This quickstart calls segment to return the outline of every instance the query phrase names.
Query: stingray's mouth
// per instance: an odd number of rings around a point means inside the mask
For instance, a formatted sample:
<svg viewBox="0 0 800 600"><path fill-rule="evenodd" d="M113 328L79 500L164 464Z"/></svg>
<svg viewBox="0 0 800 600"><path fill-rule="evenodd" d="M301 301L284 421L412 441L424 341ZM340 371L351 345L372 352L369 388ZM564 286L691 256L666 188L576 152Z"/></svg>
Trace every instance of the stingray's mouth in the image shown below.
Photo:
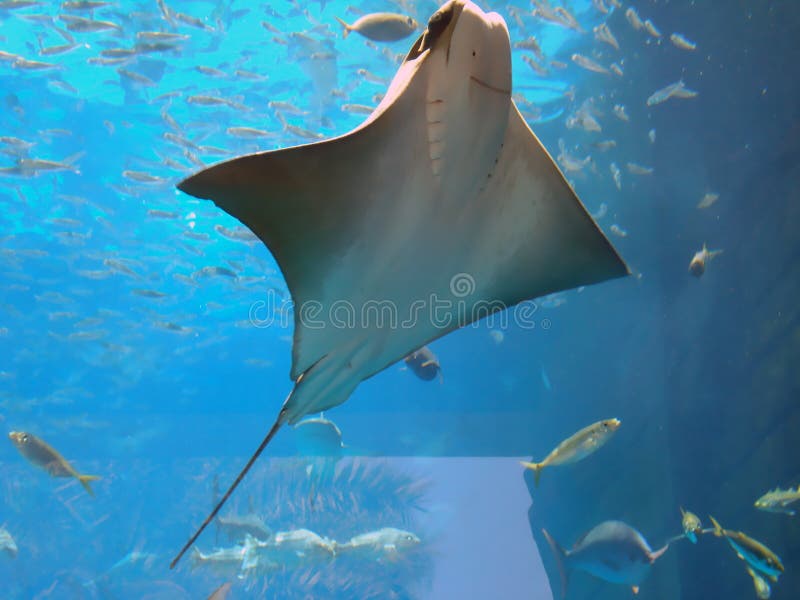
<svg viewBox="0 0 800 600"><path fill-rule="evenodd" d="M474 76L469 76L472 81L485 88L498 93L506 95L510 95L512 90L493 86L479 79Z"/></svg>

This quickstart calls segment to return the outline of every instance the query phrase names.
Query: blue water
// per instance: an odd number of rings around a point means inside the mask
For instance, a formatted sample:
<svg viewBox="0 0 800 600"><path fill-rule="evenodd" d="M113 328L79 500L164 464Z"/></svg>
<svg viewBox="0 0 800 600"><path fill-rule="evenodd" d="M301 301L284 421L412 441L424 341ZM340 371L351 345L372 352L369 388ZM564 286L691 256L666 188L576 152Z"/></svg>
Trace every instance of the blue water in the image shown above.
<svg viewBox="0 0 800 600"><path fill-rule="evenodd" d="M338 426L344 446L282 430L221 514L258 514L274 532L307 529L338 542L388 526L412 531L422 542L410 551L316 561L302 555L266 574L246 574L236 565L221 574L185 558L172 572L168 563L214 504L214 479L227 488L270 426L291 388L292 323L289 290L270 252L233 217L174 188L184 177L221 159L313 141L286 124L326 138L346 133L367 117L342 109L343 104L375 106L437 2L189 3L166 4L121 1L89 12L45 3L19 9L0 1L0 150L0 422L5 431L29 431L52 445L81 472L100 475L91 498L74 479L55 479L28 463L9 442L0 443L0 522L19 546L16 559L0 552L0 598L206 598L226 580L233 598L559 598L560 577L540 531L544 526L566 547L603 519L622 519L640 530L654 548L681 531L679 505L760 539L781 556L787 570L772 587L772 598L799 598L800 529L795 518L753 510L753 500L771 488L800 484L796 306L800 103L793 70L800 59L800 12L792 3L636 2L602 13L592 1L563 2L583 32L538 20L527 3L480 3L505 17L512 44L536 35L550 74L538 76L523 59L531 50L512 49L513 96L534 131L555 158L562 148L586 165L566 177L632 271L631 277L533 300L528 326L484 320L431 343L443 377L422 382L399 362L360 385L347 403L324 414ZM706 535L695 548L681 539L655 565L640 598L755 598L751 578L724 542ZM582 463L545 472L538 489L516 460L542 459L558 442L587 424L614 415L624 423L610 444ZM389 10L413 15L422 27L406 40L375 44L354 33L343 39L335 15L354 22L358 14ZM170 49L138 53L117 64L97 64L103 51L134 48L142 30L180 33ZM575 572L568 598L620 598L630 590ZM680 79L697 95L647 106L650 94ZM689 261L704 245L721 251L699 279L688 274ZM111 22L106 32L68 32L66 14ZM657 26L663 37L634 30L623 13L631 6ZM211 526L196 543L203 553L232 544ZM568 127L586 101L602 132ZM571 59L576 52L606 67L616 62L624 75L584 70ZM596 40L592 30L605 22L619 41L619 50ZM668 38L676 31L698 45L692 52L675 47ZM226 132L234 126L262 130L264 137L244 138ZM255 326L264 302L275 308L269 326ZM33 159L59 162L58 170L31 166ZM696 206L709 192L720 196L708 209ZM335 458L310 459L315 443ZM49 69L26 68L22 59L51 63ZM68 52L49 54L41 49L74 44ZM628 162L653 170L649 175L630 172ZM615 116L613 106L623 105L629 121ZM608 139L617 145L603 152L595 144ZM613 179L612 162L622 171L619 188Z"/></svg>

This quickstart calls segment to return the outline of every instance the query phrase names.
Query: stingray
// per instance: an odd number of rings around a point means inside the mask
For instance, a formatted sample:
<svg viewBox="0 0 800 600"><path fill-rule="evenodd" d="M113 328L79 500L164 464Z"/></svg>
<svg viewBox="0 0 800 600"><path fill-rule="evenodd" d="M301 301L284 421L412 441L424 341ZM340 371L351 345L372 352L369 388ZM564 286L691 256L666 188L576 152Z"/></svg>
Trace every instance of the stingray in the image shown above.
<svg viewBox="0 0 800 600"><path fill-rule="evenodd" d="M251 229L270 250L285 278L295 307L291 376L294 386L266 437L208 518L172 562L173 567L216 514L281 426L298 422L304 415L324 411L345 402L359 383L448 332L520 302L566 289L628 275L627 267L585 209L546 150L527 125L511 97L511 60L509 32L502 17L463 0L451 0L436 12L403 61L383 100L361 125L345 135L325 141L240 157L206 168L177 186L192 196L210 200Z"/></svg>

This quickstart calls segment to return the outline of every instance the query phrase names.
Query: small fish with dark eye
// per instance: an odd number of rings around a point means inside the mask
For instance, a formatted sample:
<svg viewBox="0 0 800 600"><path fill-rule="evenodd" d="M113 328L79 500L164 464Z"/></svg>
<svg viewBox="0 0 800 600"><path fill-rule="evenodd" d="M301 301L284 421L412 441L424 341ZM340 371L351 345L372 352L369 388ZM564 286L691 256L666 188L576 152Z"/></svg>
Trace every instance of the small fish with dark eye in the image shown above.
<svg viewBox="0 0 800 600"><path fill-rule="evenodd" d="M420 538L411 532L391 527L386 527L379 530L372 531L352 537L348 542L341 544L336 544L336 555L355 554L363 558L379 559L385 556L395 558L399 557L401 552L410 550L418 546L421 542Z"/></svg>
<svg viewBox="0 0 800 600"><path fill-rule="evenodd" d="M689 266L689 272L696 277L700 277L704 274L706 267L706 263L710 260L723 253L723 250L708 250L706 245L704 242L702 249L694 254Z"/></svg>
<svg viewBox="0 0 800 600"><path fill-rule="evenodd" d="M538 486L541 471L544 467L571 464L578 462L595 452L606 443L621 425L621 421L615 418L596 422L580 430L562 442L552 450L544 460L538 463L521 461L522 465L534 472L534 485Z"/></svg>
<svg viewBox="0 0 800 600"><path fill-rule="evenodd" d="M390 13L372 13L361 17L351 25L336 16L336 20L344 27L343 35L345 39L350 32L354 31L371 40L381 42L389 42L401 40L412 34L420 26L412 17L400 14Z"/></svg>
<svg viewBox="0 0 800 600"><path fill-rule="evenodd" d="M100 476L80 474L54 449L44 441L29 433L12 431L8 434L9 438L20 453L32 464L46 471L53 477L73 477L77 479L90 495L95 496L89 482L100 479Z"/></svg>
<svg viewBox="0 0 800 600"><path fill-rule="evenodd" d="M406 366L419 378L426 381L430 381L434 379L438 376L442 382L441 368L437 358L434 354L427 346L423 347L405 357L404 361Z"/></svg>

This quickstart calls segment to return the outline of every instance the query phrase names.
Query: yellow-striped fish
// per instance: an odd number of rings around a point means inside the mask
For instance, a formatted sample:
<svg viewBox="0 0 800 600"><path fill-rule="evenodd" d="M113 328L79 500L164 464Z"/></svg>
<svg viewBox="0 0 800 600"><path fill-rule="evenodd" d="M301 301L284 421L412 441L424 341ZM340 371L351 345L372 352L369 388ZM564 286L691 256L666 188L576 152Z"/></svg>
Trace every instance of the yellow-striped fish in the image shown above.
<svg viewBox="0 0 800 600"><path fill-rule="evenodd" d="M535 485L538 485L541 471L544 467L571 464L579 461L593 453L607 442L620 425L621 421L615 418L597 422L582 429L562 442L542 461L537 463L521 461L522 465L534 471L535 477Z"/></svg>
<svg viewBox="0 0 800 600"><path fill-rule="evenodd" d="M29 433L12 431L8 436L17 449L29 462L46 471L53 477L76 477L90 495L95 496L88 482L101 478L95 475L81 475L54 449L44 441Z"/></svg>

